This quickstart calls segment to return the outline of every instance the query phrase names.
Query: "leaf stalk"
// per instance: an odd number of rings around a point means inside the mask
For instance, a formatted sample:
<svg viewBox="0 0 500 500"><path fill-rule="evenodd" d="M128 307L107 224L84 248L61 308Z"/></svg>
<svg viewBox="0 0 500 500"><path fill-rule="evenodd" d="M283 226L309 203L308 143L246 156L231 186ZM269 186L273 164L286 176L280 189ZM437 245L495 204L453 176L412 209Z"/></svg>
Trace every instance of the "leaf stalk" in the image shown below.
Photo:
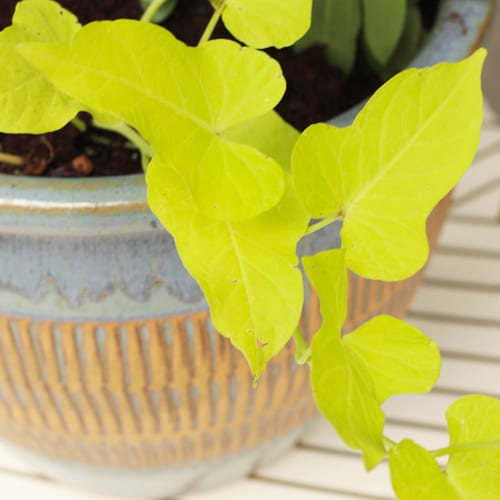
<svg viewBox="0 0 500 500"><path fill-rule="evenodd" d="M198 46L204 43L210 39L213 33L218 22L219 21L226 6L226 0L221 0L219 4L215 10L200 39L198 43Z"/></svg>
<svg viewBox="0 0 500 500"><path fill-rule="evenodd" d="M144 12L140 19L142 21L146 22L150 22L157 12L167 0L153 0L146 10Z"/></svg>
<svg viewBox="0 0 500 500"><path fill-rule="evenodd" d="M483 450L490 451L500 451L500 441L496 440L495 441L479 442L475 442L461 443L442 448L435 450L429 452L436 458L447 455L451 455L458 452L477 451Z"/></svg>
<svg viewBox="0 0 500 500"><path fill-rule="evenodd" d="M339 214L335 214L337 215L327 218L323 219L316 223L310 226L309 227L305 234L306 235L312 234L335 222L339 220L342 220L342 218Z"/></svg>
<svg viewBox="0 0 500 500"><path fill-rule="evenodd" d="M19 166L24 165L25 161L23 157L17 155L1 152L0 153L0 163L5 163L10 165Z"/></svg>

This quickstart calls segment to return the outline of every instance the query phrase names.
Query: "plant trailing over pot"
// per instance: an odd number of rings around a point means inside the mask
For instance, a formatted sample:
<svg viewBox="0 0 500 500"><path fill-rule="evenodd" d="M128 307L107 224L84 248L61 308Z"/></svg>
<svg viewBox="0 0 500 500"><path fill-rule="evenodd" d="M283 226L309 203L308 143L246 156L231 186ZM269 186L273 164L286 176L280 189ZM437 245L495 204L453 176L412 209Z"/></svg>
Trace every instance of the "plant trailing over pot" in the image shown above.
<svg viewBox="0 0 500 500"><path fill-rule="evenodd" d="M399 498L494 498L499 488L500 401L479 394L459 399L447 411L451 446L438 450L425 450L409 438L397 443L384 435L384 414L380 406L392 394L428 392L439 375L440 359L435 343L414 327L388 315L373 318L346 336L340 335L347 309L347 269L370 279L401 280L421 269L428 256L424 222L436 203L451 190L470 163L478 143L482 106L479 75L486 52L480 50L459 64L443 63L431 68L404 71L389 81L372 97L350 127L338 128L323 124L313 125L300 135L273 111L286 89L279 65L259 48L292 44L308 30L312 0L290 0L284 9L282 0L213 0L214 13L197 47L188 47L164 29L147 22L123 20L80 25L74 16L51 0L22 0L17 7L12 26L0 33L0 54L5 70L0 86L0 130L9 133L40 133L61 128L80 111L88 111L101 126L122 132L139 147L145 160L149 205L174 238L183 263L205 292L215 327L246 355L256 383L271 358L293 337L296 341L298 363L311 363L311 380L318 406L348 446L361 451L368 471L389 455L393 486ZM297 245L300 240L341 220L342 247L302 258L305 274L320 297L323 323L310 344L298 327L304 300L304 276L298 266ZM220 17L228 28L246 47L230 40L209 40ZM150 1L144 20L152 19L165 0ZM435 459L442 455L451 456L444 474Z"/></svg>

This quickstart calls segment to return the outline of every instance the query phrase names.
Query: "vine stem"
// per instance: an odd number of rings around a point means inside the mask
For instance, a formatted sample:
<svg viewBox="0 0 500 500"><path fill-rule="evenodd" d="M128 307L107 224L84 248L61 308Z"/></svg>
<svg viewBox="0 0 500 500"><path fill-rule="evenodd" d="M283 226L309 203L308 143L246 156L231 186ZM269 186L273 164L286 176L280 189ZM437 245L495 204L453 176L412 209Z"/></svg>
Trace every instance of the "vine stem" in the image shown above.
<svg viewBox="0 0 500 500"><path fill-rule="evenodd" d="M306 235L312 234L327 226L336 221L341 220L341 216L337 214L338 215L332 216L333 217L323 219L316 223L310 226L309 227L305 234Z"/></svg>
<svg viewBox="0 0 500 500"><path fill-rule="evenodd" d="M10 165L19 166L20 166L26 163L25 162L24 158L20 156L2 152L0 152L0 163L5 163Z"/></svg>
<svg viewBox="0 0 500 500"><path fill-rule="evenodd" d="M226 6L226 0L221 0L219 4L216 8L199 41L198 46L205 42L209 40L212 35L219 20Z"/></svg>
<svg viewBox="0 0 500 500"><path fill-rule="evenodd" d="M153 18L156 13L166 1L167 0L153 0L151 3L144 12L140 19L141 21L148 22Z"/></svg>
<svg viewBox="0 0 500 500"><path fill-rule="evenodd" d="M390 450L398 444L387 436L383 436L384 445L385 445L388 450Z"/></svg>
<svg viewBox="0 0 500 500"><path fill-rule="evenodd" d="M293 334L293 338L296 344L296 352L301 356L296 356L296 360L298 364L302 365L310 362L311 354L311 348L308 344L302 333L301 328L297 327Z"/></svg>
<svg viewBox="0 0 500 500"><path fill-rule="evenodd" d="M429 452L436 458L447 455L450 455L457 452L473 451L486 450L496 451L500 450L500 441L491 441L487 442L479 442L461 443L442 448L435 450Z"/></svg>

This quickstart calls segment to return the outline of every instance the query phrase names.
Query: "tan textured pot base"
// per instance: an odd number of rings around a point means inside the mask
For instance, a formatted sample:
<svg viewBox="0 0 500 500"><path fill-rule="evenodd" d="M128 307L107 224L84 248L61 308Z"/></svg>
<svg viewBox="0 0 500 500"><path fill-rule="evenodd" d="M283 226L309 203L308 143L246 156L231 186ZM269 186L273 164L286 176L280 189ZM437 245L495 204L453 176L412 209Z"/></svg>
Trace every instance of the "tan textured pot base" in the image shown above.
<svg viewBox="0 0 500 500"><path fill-rule="evenodd" d="M171 496L196 491L202 492L228 482L231 479L237 479L274 460L289 449L306 431L309 424L303 424L287 435L275 438L268 442L238 453L228 455L221 459L209 460L188 465L140 470L117 469L66 462L51 459L11 444L4 444L22 460L41 475L77 488L98 494L131 498L164 499Z"/></svg>

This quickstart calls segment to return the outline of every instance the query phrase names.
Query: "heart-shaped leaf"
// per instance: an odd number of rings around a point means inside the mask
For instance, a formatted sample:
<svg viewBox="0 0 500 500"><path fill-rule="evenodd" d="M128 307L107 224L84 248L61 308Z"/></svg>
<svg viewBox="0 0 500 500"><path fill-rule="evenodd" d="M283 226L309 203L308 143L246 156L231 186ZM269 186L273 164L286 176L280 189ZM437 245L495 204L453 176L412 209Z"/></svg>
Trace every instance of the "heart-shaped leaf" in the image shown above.
<svg viewBox="0 0 500 500"><path fill-rule="evenodd" d="M279 64L265 54L226 40L214 40L195 48L186 46L167 31L153 24L127 20L92 23L81 29L70 46L23 47L23 54L49 76L55 85L93 109L116 116L133 126L147 139L166 164L173 164L192 193L193 200L205 215L222 220L242 220L251 218L275 206L283 195L284 177L279 164L256 149L227 139L223 132L238 124L256 118L272 110L284 94L285 84Z"/></svg>
<svg viewBox="0 0 500 500"><path fill-rule="evenodd" d="M41 72L18 55L17 48L19 44L58 43L69 42L79 30L80 26L75 16L52 0L23 0L17 4L13 20L13 25L0 32L0 65L2 69L2 75L0 79L0 131L7 133L41 133L59 129L72 119L79 110L79 104L56 88Z"/></svg>
<svg viewBox="0 0 500 500"><path fill-rule="evenodd" d="M485 446L475 450L469 449L453 452L450 457L446 470L450 481L461 494L463 498L475 498L485 500L492 500L497 499L500 491L500 401L495 398L479 395L472 395L461 398L453 403L448 409L446 414L450 436L450 443L451 447L467 444L495 442L497 444L489 449Z"/></svg>
<svg viewBox="0 0 500 500"><path fill-rule="evenodd" d="M392 484L398 500L425 500L429 499L444 500L461 500L465 498L480 498L476 496L463 497L453 488L434 457L426 450L409 439L406 439L391 449L389 461Z"/></svg>
<svg viewBox="0 0 500 500"><path fill-rule="evenodd" d="M381 403L393 394L425 393L430 391L439 377L440 371L440 354L435 342L426 336L417 328L399 319L386 315L376 317L362 325L355 331L344 337L345 344L350 347L364 363L370 372L375 388L377 400Z"/></svg>
<svg viewBox="0 0 500 500"><path fill-rule="evenodd" d="M478 145L482 114L480 77L485 51L481 49L461 63L442 63L432 68L407 70L394 77L377 92L359 114L351 127L339 128L323 124L314 125L307 129L298 140L292 159L292 170L297 193L314 218L342 216L344 220L341 234L348 267L358 274L372 279L399 280L410 276L423 266L427 258L426 218L440 199L453 187L469 165Z"/></svg>
<svg viewBox="0 0 500 500"><path fill-rule="evenodd" d="M223 14L223 21L228 30L239 40L249 46L256 48L264 48L272 46L279 48L291 45L304 35L309 28L311 20L312 0L225 0L225 8Z"/></svg>

